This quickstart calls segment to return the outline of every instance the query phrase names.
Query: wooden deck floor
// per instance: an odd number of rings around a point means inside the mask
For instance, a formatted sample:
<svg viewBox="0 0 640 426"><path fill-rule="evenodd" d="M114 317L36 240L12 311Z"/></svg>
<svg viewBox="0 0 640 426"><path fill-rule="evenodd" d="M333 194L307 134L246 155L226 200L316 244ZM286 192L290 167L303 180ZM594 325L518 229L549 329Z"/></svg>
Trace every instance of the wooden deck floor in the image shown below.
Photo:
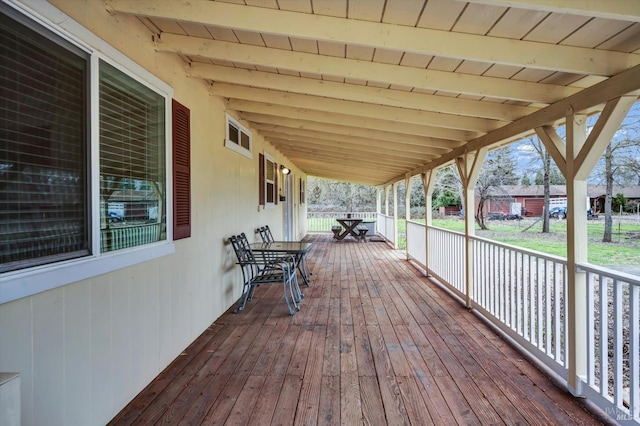
<svg viewBox="0 0 640 426"><path fill-rule="evenodd" d="M314 273L311 287L302 289L306 295L296 316L288 315L280 285L260 287L244 312L235 315L231 309L215 322L113 420L111 424L231 424L236 425L303 424L307 425L496 424L600 424L599 419L584 409L579 401L555 385L482 322L436 285L425 278L397 253L381 242L358 243L350 237L337 244L327 235L309 237L315 242L309 262Z"/></svg>

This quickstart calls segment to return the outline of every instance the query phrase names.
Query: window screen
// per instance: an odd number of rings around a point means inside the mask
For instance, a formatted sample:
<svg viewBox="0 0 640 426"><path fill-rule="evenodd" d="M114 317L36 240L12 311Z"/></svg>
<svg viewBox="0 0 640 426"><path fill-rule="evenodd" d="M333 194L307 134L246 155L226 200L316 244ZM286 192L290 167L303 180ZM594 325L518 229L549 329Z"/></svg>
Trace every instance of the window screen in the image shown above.
<svg viewBox="0 0 640 426"><path fill-rule="evenodd" d="M0 272L13 270L85 255L89 253L89 243L87 171L87 152L88 58L63 41L41 29L38 33L0 10Z"/></svg>

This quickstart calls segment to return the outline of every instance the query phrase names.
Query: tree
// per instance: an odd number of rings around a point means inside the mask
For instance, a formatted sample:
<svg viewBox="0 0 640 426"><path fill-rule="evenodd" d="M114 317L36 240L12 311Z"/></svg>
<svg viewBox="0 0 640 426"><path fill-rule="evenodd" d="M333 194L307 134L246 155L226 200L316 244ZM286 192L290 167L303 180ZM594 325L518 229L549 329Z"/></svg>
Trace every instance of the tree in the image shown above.
<svg viewBox="0 0 640 426"><path fill-rule="evenodd" d="M528 175L529 174L523 174L522 178L521 179L521 185L525 186L529 186L531 185L531 181Z"/></svg>
<svg viewBox="0 0 640 426"><path fill-rule="evenodd" d="M634 181L640 174L640 163L638 159L640 155L640 104L636 103L622 123L618 131L611 140L604 153L599 165L592 174L592 179L603 178L606 186L604 212L605 216L605 223L602 242L612 242L612 228L613 220L612 216L613 190L614 182L623 185Z"/></svg>
<svg viewBox="0 0 640 426"><path fill-rule="evenodd" d="M540 139L532 136L527 139L536 157L535 164L542 165L542 170L538 169L538 172L536 176L536 184L543 185L544 195L544 203L542 229L542 233L549 233L549 217L548 213L549 209L549 205L552 163L550 154ZM538 175L540 175L540 181L539 183Z"/></svg>
<svg viewBox="0 0 640 426"><path fill-rule="evenodd" d="M455 166L451 165L437 171L432 198L433 207L436 208L462 204L463 189L461 180Z"/></svg>
<svg viewBox="0 0 640 426"><path fill-rule="evenodd" d="M478 204L475 216L476 223L484 230L488 229L484 222L484 206L486 201L493 198L504 197L506 194L500 187L504 185L513 185L517 183L518 179L515 172L516 166L513 158L511 145L488 152L476 183L476 191L478 195Z"/></svg>
<svg viewBox="0 0 640 426"><path fill-rule="evenodd" d="M310 177L308 177L307 182L308 188L310 188L309 209L313 211L337 211L341 212L364 211L375 211L376 189L370 186Z"/></svg>

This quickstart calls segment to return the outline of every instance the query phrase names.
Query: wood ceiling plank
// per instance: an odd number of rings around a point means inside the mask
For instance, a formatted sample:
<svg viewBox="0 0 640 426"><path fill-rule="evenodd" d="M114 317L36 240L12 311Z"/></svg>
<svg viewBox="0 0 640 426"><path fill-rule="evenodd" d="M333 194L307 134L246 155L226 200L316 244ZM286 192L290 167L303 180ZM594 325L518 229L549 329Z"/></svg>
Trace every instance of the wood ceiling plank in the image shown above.
<svg viewBox="0 0 640 426"><path fill-rule="evenodd" d="M178 23L178 22L172 19L153 18L149 20L159 29L163 32L185 35L187 34L182 27Z"/></svg>
<svg viewBox="0 0 640 426"><path fill-rule="evenodd" d="M379 140L391 141L422 146L448 147L453 148L463 146L460 142L420 136L400 134L388 131L380 131L359 127L354 127L330 123L326 123L272 116L260 114L242 113L242 117L248 121L256 123L262 123L302 129L354 136Z"/></svg>
<svg viewBox="0 0 640 426"><path fill-rule="evenodd" d="M410 52L405 52L400 63L401 65L419 68L424 68L426 69L433 57L432 55L428 55L418 54Z"/></svg>
<svg viewBox="0 0 640 426"><path fill-rule="evenodd" d="M417 26L423 28L428 28L449 31L452 29L465 7L465 3L461 1L457 2L453 2L450 0L429 0L424 9Z"/></svg>
<svg viewBox="0 0 640 426"><path fill-rule="evenodd" d="M613 75L633 65L640 64L640 56L628 54L517 40L473 34L472 27L486 27L483 21L497 20L496 13L486 13L492 10L505 9L498 7L480 8L476 15L471 11L479 6L470 4L454 28L457 32L453 32L357 20L347 20L331 17L245 6L201 0L193 0L176 8L173 3L148 0L140 0L133 2L126 0L106 0L107 8L114 13L128 13L143 16L201 23L208 25L247 30L263 33L337 42L374 48L379 47L431 55L523 66L588 74Z"/></svg>
<svg viewBox="0 0 640 426"><path fill-rule="evenodd" d="M382 22L382 16L386 1L384 0L349 0L348 5L348 16L350 19L354 19L378 22Z"/></svg>
<svg viewBox="0 0 640 426"><path fill-rule="evenodd" d="M534 10L543 10L569 14L582 15L592 17L594 16L603 18L616 19L633 20L640 23L640 3L633 0L608 0L604 1L600 0L465 0L467 1L480 4L497 5L522 8Z"/></svg>
<svg viewBox="0 0 640 426"><path fill-rule="evenodd" d="M290 51L292 49L289 37L281 35L275 34L261 34L267 48Z"/></svg>
<svg viewBox="0 0 640 426"><path fill-rule="evenodd" d="M318 52L318 46L315 40L297 38L293 36L290 40L291 45L294 51L317 54Z"/></svg>
<svg viewBox="0 0 640 426"><path fill-rule="evenodd" d="M187 22L183 22L179 24L187 35L192 37L207 38L211 39L212 37L210 33L204 25L200 24L195 24Z"/></svg>
<svg viewBox="0 0 640 426"><path fill-rule="evenodd" d="M253 45L258 46L265 46L265 43L262 37L259 33L242 30L235 30L234 32L236 37L240 43Z"/></svg>
<svg viewBox="0 0 640 426"><path fill-rule="evenodd" d="M277 0L244 0L247 5L274 9L278 9L279 8Z"/></svg>
<svg viewBox="0 0 640 426"><path fill-rule="evenodd" d="M550 12L544 11L540 11L510 8L500 18L496 24L491 29L487 34L491 36L521 39L540 23Z"/></svg>
<svg viewBox="0 0 640 426"><path fill-rule="evenodd" d="M419 165L423 162L427 162L436 157L432 155L403 153L396 150L381 148L374 150L360 146L350 146L346 144L340 145L320 139L304 138L293 139L271 134L265 134L265 139L281 148L285 148L288 150L297 150L301 151L308 150L313 150L316 152L324 152L327 154L332 154L354 156L365 156L371 160L383 160L387 159L391 162L397 164L410 164Z"/></svg>
<svg viewBox="0 0 640 426"><path fill-rule="evenodd" d="M275 140L268 141L288 157L296 154L317 157L326 161L333 161L338 162L344 165L351 165L359 168L365 165L374 167L381 171L394 171L397 173L407 168L416 167L422 164L418 161L396 161L387 158L383 155L376 155L372 156L366 155L358 155L314 148L303 147L299 148L284 145Z"/></svg>
<svg viewBox="0 0 640 426"><path fill-rule="evenodd" d="M537 110L539 108L521 107L507 107L485 102L458 100L416 92L409 93L391 90L382 90L350 84L343 84L313 80L299 79L294 79L267 72L239 70L231 67L194 63L186 69L189 76L241 85L258 87L290 92L385 105L448 113L510 121L520 118Z"/></svg>
<svg viewBox="0 0 640 426"><path fill-rule="evenodd" d="M343 18L347 18L347 0L325 0L321 1L317 1L312 3L313 7L313 13L316 14L329 16Z"/></svg>
<svg viewBox="0 0 640 426"><path fill-rule="evenodd" d="M393 1L387 1L382 22L409 26L414 26L417 24L426 1L424 0L397 0Z"/></svg>
<svg viewBox="0 0 640 426"><path fill-rule="evenodd" d="M288 69L300 72L311 72L345 78L349 77L396 84L409 84L427 89L448 91L526 101L552 103L577 92L575 88L492 78L488 77L459 74L434 70L424 70L356 60L330 57L290 51L211 40L206 40L170 34L165 34L155 43L158 51L178 53L193 56L207 57L259 65L276 66L280 69Z"/></svg>
<svg viewBox="0 0 640 426"><path fill-rule="evenodd" d="M402 60L403 52L393 50L378 48L380 49L376 49L373 57L373 61L383 63L396 65L400 64L401 60Z"/></svg>
<svg viewBox="0 0 640 426"><path fill-rule="evenodd" d="M490 5L486 6L483 5L469 4L462 13L451 31L480 35L486 35L500 18L507 10L507 8L503 6L494 6Z"/></svg>
<svg viewBox="0 0 640 426"><path fill-rule="evenodd" d="M261 135L288 135L293 138L297 137L306 138L318 138L327 141L332 141L338 143L346 143L352 145L360 145L375 149L382 148L392 149L404 152L432 155L438 155L451 150L453 146L449 143L443 142L439 145L443 147L435 147L424 145L409 144L395 141L388 141L362 137L302 129L255 122L251 124Z"/></svg>
<svg viewBox="0 0 640 426"><path fill-rule="evenodd" d="M598 18L588 22L562 41L561 45L575 46L579 47L594 48L625 29L630 25L628 21L621 21Z"/></svg>
<svg viewBox="0 0 640 426"><path fill-rule="evenodd" d="M524 40L547 43L558 43L582 26L589 20L589 17L583 16L554 13L548 16L535 28L524 37Z"/></svg>
<svg viewBox="0 0 640 426"><path fill-rule="evenodd" d="M217 26L207 25L207 30L215 40L237 43L238 41L236 36L233 30L229 28L224 28Z"/></svg>
<svg viewBox="0 0 640 426"><path fill-rule="evenodd" d="M319 40L318 43L317 41L319 54L329 56L344 58L346 57L346 44L342 43L323 41Z"/></svg>
<svg viewBox="0 0 640 426"><path fill-rule="evenodd" d="M463 130L449 129L431 126L408 123L402 123L386 120L336 113L312 110L303 108L295 108L278 105L239 100L228 100L228 107L233 110L240 111L246 116L257 114L284 117L293 119L335 124L352 127L358 127L375 130L385 131L407 135L412 135L445 139L449 140L464 141L476 138L483 133Z"/></svg>
<svg viewBox="0 0 640 426"><path fill-rule="evenodd" d="M263 103L266 109L270 103L284 106L366 117L399 122L427 125L455 129L469 130L486 133L508 124L509 122L483 119L403 108L385 106L351 101L332 99L318 96L306 95L220 83L214 83L210 89L210 93L222 97ZM228 105L234 109L242 108L243 104L236 102Z"/></svg>
<svg viewBox="0 0 640 426"><path fill-rule="evenodd" d="M291 11L295 12L312 13L312 9L311 0L278 0L278 4L281 10Z"/></svg>

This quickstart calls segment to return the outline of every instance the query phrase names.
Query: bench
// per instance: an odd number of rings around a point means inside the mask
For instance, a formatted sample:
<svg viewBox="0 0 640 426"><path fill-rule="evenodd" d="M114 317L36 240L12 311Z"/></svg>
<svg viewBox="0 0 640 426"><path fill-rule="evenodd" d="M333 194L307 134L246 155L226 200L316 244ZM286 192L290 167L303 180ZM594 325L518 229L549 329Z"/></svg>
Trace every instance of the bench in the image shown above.
<svg viewBox="0 0 640 426"><path fill-rule="evenodd" d="M369 228L365 225L357 225L356 228L358 235L357 239L360 241L365 241L366 243L366 235L369 230Z"/></svg>
<svg viewBox="0 0 640 426"><path fill-rule="evenodd" d="M332 226L332 228L331 229L334 235L334 238L338 238L340 235L343 229L341 226Z"/></svg>

